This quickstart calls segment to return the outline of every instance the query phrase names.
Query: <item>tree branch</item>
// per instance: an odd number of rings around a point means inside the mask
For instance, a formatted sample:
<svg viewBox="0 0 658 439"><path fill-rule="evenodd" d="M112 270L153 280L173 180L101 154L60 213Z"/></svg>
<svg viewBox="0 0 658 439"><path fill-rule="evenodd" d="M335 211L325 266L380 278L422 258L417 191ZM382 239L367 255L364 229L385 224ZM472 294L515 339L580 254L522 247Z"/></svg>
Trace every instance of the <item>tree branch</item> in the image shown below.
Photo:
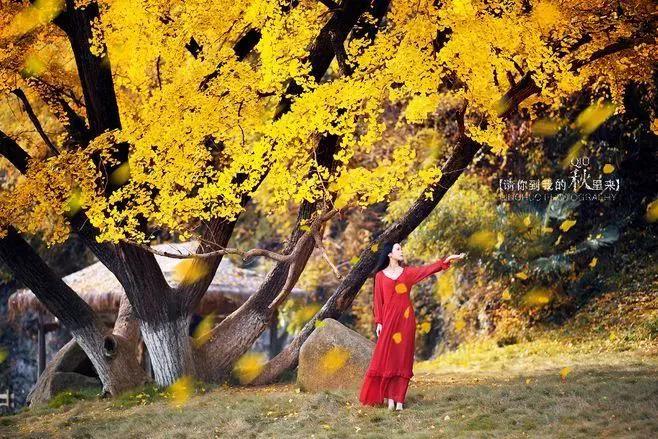
<svg viewBox="0 0 658 439"><path fill-rule="evenodd" d="M11 91L22 102L23 108L47 147L51 150L54 155L58 155L59 152L55 146L48 137L43 128L25 94L21 89L18 88Z"/></svg>
<svg viewBox="0 0 658 439"><path fill-rule="evenodd" d="M4 156L8 161L22 173L27 173L28 162L30 158L28 154L12 139L0 130L0 155Z"/></svg>

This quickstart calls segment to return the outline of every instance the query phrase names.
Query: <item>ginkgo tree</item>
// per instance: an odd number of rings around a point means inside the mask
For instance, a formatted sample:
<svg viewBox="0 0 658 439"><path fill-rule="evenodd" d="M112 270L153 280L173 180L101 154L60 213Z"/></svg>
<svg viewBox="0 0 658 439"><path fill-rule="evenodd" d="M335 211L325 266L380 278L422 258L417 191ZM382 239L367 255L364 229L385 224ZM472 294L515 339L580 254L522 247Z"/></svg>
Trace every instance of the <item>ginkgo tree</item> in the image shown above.
<svg viewBox="0 0 658 439"><path fill-rule="evenodd" d="M113 394L142 382L145 376L120 372L134 361L134 338L127 329L138 326L150 354L156 383L165 386L188 374L209 381L223 380L262 332L299 277L315 247L323 252L322 233L327 222L350 209L363 209L406 192L418 198L407 213L367 244L347 273L340 273L327 257L327 268L342 278L334 294L289 345L263 369L253 383L269 382L296 364L299 349L319 318L337 317L348 308L374 266L379 242L402 240L426 218L484 145L493 154L507 150L509 124L560 108L565 98L587 87L603 99L617 102L626 83L647 80L656 61L656 12L652 1L588 2L575 0L431 1L342 0L212 1L39 0L3 3L1 11L0 87L5 94L20 102L27 116L0 129L0 154L5 157L5 181L0 197L0 258L70 330L97 369L106 391ZM24 235L38 235L52 245L64 241L72 233L78 236L115 275L126 292L122 325L109 333L89 306L53 273L25 240ZM188 337L189 320L207 289L224 254L273 258L277 263L258 290L241 307L209 331L201 345ZM246 204L255 202L263 215L288 215L292 204L298 214L282 253L226 248ZM201 242L194 255L167 255L190 260L178 285L168 285L148 244L163 231ZM430 121L452 141L451 149L436 157L430 146L414 139L391 145L393 134L426 126Z"/></svg>

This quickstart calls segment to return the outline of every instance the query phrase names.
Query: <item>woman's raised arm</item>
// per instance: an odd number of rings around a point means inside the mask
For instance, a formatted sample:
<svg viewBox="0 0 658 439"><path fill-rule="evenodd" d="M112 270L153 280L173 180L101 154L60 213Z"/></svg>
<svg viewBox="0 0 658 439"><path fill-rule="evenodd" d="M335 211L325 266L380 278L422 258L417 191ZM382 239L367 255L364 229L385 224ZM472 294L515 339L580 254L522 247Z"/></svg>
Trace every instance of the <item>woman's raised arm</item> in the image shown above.
<svg viewBox="0 0 658 439"><path fill-rule="evenodd" d="M442 270L448 269L450 266L450 261L446 261L445 259L440 259L433 263L425 265L419 266L410 266L405 268L405 272L408 280L413 284L419 282L429 276L433 274Z"/></svg>

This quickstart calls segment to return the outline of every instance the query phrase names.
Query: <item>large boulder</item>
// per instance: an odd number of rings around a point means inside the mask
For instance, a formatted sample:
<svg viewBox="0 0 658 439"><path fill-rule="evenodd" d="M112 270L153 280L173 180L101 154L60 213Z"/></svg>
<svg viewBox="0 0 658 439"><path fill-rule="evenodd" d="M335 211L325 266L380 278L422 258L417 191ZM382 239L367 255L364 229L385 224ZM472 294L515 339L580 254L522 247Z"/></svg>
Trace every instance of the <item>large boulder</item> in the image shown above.
<svg viewBox="0 0 658 439"><path fill-rule="evenodd" d="M303 391L319 391L327 389L359 389L362 383L373 353L375 343L333 319L327 317L313 332L303 344L300 350L297 378L298 384Z"/></svg>
<svg viewBox="0 0 658 439"><path fill-rule="evenodd" d="M99 393L102 387L102 383L96 375L95 371L90 361L84 352L74 340L70 340L55 356L48 364L33 388L28 395L28 401L30 406L47 402L57 394L63 391L77 391L86 388L98 388Z"/></svg>

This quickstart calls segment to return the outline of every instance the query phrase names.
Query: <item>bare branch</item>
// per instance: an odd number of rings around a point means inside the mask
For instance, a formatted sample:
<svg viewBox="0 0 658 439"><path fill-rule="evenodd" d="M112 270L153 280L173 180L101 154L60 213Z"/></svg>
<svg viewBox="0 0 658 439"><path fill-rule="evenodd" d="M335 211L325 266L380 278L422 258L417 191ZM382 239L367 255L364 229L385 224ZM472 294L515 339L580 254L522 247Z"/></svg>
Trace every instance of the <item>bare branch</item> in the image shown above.
<svg viewBox="0 0 658 439"><path fill-rule="evenodd" d="M47 146L54 154L54 155L58 155L59 153L57 149L48 137L43 128L25 94L21 89L18 88L11 91L22 102L23 108L27 114L32 123L44 142Z"/></svg>

